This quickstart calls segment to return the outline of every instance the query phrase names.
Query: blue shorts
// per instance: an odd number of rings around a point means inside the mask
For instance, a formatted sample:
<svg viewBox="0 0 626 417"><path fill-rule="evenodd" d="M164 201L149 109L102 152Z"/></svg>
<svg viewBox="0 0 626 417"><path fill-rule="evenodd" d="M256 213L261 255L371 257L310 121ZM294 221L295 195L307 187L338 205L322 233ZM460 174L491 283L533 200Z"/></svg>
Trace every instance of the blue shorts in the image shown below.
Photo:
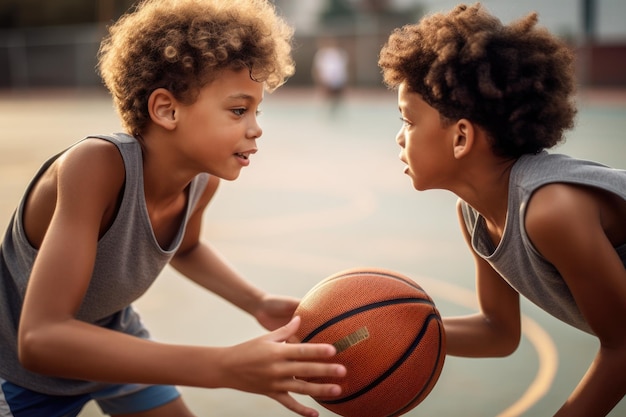
<svg viewBox="0 0 626 417"><path fill-rule="evenodd" d="M0 378L0 417L76 417L88 401L94 400L105 414L113 415L142 412L164 405L178 398L180 394L176 388L172 386L125 384L112 386L97 392L73 396L55 396L38 393L15 385Z"/></svg>

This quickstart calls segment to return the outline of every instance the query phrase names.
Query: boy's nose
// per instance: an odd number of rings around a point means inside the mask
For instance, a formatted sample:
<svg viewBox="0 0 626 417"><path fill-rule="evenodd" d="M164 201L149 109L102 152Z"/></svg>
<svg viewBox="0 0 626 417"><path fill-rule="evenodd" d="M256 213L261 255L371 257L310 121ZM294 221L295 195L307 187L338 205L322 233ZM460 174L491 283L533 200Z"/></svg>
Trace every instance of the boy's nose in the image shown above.
<svg viewBox="0 0 626 417"><path fill-rule="evenodd" d="M263 132L262 129L259 124L255 122L248 130L247 133L247 137L251 139L255 139L261 137Z"/></svg>
<svg viewBox="0 0 626 417"><path fill-rule="evenodd" d="M396 141L399 146L404 148L405 144L404 134L403 133L403 129L400 129L396 136Z"/></svg>

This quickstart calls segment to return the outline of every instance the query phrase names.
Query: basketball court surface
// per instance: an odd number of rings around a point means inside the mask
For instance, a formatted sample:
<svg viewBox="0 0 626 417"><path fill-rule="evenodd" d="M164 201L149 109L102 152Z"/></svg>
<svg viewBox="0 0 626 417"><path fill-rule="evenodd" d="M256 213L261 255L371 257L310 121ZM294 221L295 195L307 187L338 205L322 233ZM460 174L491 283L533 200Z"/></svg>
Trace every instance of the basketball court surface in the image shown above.
<svg viewBox="0 0 626 417"><path fill-rule="evenodd" d="M400 126L395 93L383 90L350 92L338 112L334 115L314 90L283 89L265 97L259 122L265 131L250 164L235 182L224 182L206 213L203 236L249 279L268 291L300 297L326 276L350 267L373 266L395 270L413 278L431 295L443 316L474 313L473 263L456 221L454 195L441 191L416 192L404 173L395 136ZM590 364L599 345L595 339L563 324L523 300L524 337L519 348L511 357L495 359L447 358L439 382L426 400L405 416L528 417L552 415L566 399ZM102 92L49 92L0 93L0 218L2 232L30 177L45 159L87 135L120 130L109 96ZM148 293L135 304L155 338L164 342L229 346L266 333L253 319L218 298L194 286L168 267ZM626 169L626 93L583 92L579 97L580 109L575 130L569 133L567 143L554 150ZM284 417L296 415L266 397L224 389L209 390L182 387L184 397L197 416L242 417ZM299 399L319 409L323 417L335 416L310 399L300 395ZM102 416L96 406L89 405L79 417ZM626 416L626 400L622 401L609 416Z"/></svg>

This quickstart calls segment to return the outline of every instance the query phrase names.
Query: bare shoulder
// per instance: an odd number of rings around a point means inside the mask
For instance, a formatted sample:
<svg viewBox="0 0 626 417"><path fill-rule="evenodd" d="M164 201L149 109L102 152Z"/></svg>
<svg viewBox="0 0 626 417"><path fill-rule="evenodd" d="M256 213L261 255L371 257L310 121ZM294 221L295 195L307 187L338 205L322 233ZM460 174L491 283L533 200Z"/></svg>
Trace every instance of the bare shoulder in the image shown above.
<svg viewBox="0 0 626 417"><path fill-rule="evenodd" d="M30 190L24 212L24 226L29 240L35 247L39 247L55 213L60 214L59 206L72 213L83 215L93 214L94 220L101 224L103 230L115 214L120 192L124 185L125 173L123 160L116 146L108 141L94 139L80 142L69 149L54 162L41 176Z"/></svg>
<svg viewBox="0 0 626 417"><path fill-rule="evenodd" d="M60 190L66 189L66 185L77 186L81 188L81 192L91 195L117 190L123 185L125 174L123 159L118 149L114 144L104 140L93 139L82 142L69 149L64 155L59 158L57 169L58 186ZM98 186L95 190L92 186Z"/></svg>
<svg viewBox="0 0 626 417"><path fill-rule="evenodd" d="M87 171L96 170L105 170L112 173L121 168L123 173L123 160L119 151L115 145L108 141L94 138L82 141L67 150L59 159L59 165L67 167L76 167Z"/></svg>
<svg viewBox="0 0 626 417"><path fill-rule="evenodd" d="M568 238L577 239L582 239L600 230L615 246L626 241L626 226L623 221L626 210L626 201L614 194L593 187L562 183L554 183L542 187L535 192L529 201L524 221L528 235L535 244L539 244L543 241L546 245L553 244Z"/></svg>
<svg viewBox="0 0 626 417"><path fill-rule="evenodd" d="M573 220L592 215L597 215L600 205L593 189L586 187L562 183L553 183L539 188L531 197L526 210L525 221L527 231L531 234L548 229L552 230L566 225Z"/></svg>
<svg viewBox="0 0 626 417"><path fill-rule="evenodd" d="M126 175L122 156L115 145L107 141L96 139L92 139L84 141L68 150L59 160L57 179L58 183L58 203L61 208L71 209L68 214L74 212L82 213L105 226L116 214Z"/></svg>

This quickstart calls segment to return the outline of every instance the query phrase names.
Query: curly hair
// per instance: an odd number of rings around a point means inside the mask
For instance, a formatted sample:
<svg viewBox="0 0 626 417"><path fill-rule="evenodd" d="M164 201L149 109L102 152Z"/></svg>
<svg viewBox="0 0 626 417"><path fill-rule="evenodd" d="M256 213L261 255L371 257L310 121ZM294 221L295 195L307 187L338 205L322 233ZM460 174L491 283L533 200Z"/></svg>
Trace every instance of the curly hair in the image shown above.
<svg viewBox="0 0 626 417"><path fill-rule="evenodd" d="M123 16L109 28L109 32L100 45L98 68L104 83L110 92L125 129L133 135L141 134L149 120L147 104L150 94L157 88L166 88L179 100L187 104L194 102L201 87L212 81L220 71L227 69L237 70L247 68L253 80L263 82L266 90L270 92L282 85L294 72L294 63L291 56L292 28L276 14L274 6L267 0L144 0L132 11Z"/></svg>
<svg viewBox="0 0 626 417"><path fill-rule="evenodd" d="M564 140L564 131L573 127L576 113L573 97L575 86L573 53L568 46L543 28L537 27L538 15L533 13L506 26L477 3L471 6L459 5L447 14L438 13L424 17L419 23L395 29L381 51L378 64L382 70L385 85L394 89L404 82L409 91L419 94L430 106L439 111L444 124L465 118L482 127L487 132L494 154L506 157L514 157L552 147Z"/></svg>

